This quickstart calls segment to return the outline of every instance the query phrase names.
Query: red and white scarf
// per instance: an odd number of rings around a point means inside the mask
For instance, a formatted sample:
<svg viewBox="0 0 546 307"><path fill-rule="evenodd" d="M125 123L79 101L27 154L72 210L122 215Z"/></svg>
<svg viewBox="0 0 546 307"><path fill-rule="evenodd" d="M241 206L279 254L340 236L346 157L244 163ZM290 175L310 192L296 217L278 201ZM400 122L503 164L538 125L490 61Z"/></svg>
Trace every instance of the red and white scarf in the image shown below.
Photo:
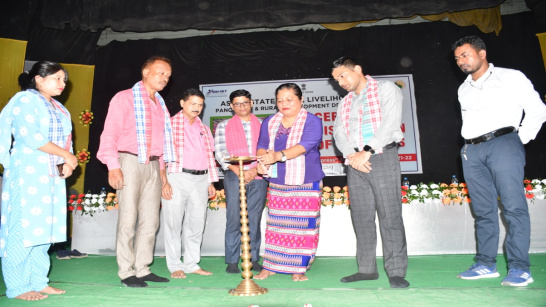
<svg viewBox="0 0 546 307"><path fill-rule="evenodd" d="M378 81L366 74L367 83L366 88L366 100L368 104L366 110L370 115L373 132L375 133L380 125L381 121L381 112L379 98ZM351 107L353 100L354 91L350 91L344 98L340 116L345 132L348 138L350 133L349 128L349 118ZM362 150L365 144L360 131L358 146L359 150ZM364 106L360 109L358 118L359 122L359 127L362 127L362 119L364 116L363 112ZM375 149L375 153L382 153L382 148Z"/></svg>
<svg viewBox="0 0 546 307"><path fill-rule="evenodd" d="M300 185L304 183L305 173L305 155L301 155L295 158L287 160L286 164L285 185ZM301 140L307 116L307 111L302 107L295 120L291 128L288 138L286 146L287 149L297 145ZM280 111L271 118L268 124L269 142L268 149L273 150L277 132L282 122L283 114ZM275 162L269 169L268 174L271 178L271 175L276 174L276 169L277 165Z"/></svg>
<svg viewBox="0 0 546 307"><path fill-rule="evenodd" d="M171 118L173 130L173 137L175 146L175 156L177 157L176 162L169 163L169 173L178 172L182 172L184 143L184 127L185 123L184 118L183 111L181 111ZM194 118L199 125L204 138L207 157L209 179L210 183L218 181L218 172L217 172L215 159L213 154L214 148L213 149L214 140L210 138L211 133L209 128L203 124L199 117Z"/></svg>
<svg viewBox="0 0 546 307"><path fill-rule="evenodd" d="M260 131L261 123L255 115L250 114L251 132L251 151L249 153L247 141L241 118L236 115L231 118L226 125L225 130L226 147L229 154L235 156L256 156L256 150ZM254 161L249 165L252 167L256 166L256 161Z"/></svg>

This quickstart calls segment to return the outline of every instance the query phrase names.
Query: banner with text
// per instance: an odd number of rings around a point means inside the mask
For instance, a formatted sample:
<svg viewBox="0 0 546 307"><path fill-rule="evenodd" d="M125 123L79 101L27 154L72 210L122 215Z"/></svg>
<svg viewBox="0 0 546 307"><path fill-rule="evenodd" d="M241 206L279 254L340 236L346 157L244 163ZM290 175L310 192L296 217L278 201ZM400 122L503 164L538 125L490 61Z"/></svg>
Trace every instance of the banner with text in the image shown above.
<svg viewBox="0 0 546 307"><path fill-rule="evenodd" d="M257 117L265 117L277 113L275 94L275 89L281 84L290 82L298 84L303 91L304 106L307 110L321 118L323 123L323 138L320 148L322 167L327 176L340 176L345 174L344 160L340 151L335 148L333 136L333 127L337 114L337 110L340 100L347 94L333 79L327 78L313 79L281 80L253 82L213 84L200 85L200 89L205 95L205 105L202 115L203 122L210 125L213 135L217 124L221 121L232 117L233 113L230 107L229 95L235 90L244 89L250 92L254 101L253 112ZM372 76L378 80L390 80L400 87L404 98L403 102L402 129L405 138L399 144L399 155L402 173L411 174L422 173L422 168L413 81L411 73L406 75L396 75Z"/></svg>

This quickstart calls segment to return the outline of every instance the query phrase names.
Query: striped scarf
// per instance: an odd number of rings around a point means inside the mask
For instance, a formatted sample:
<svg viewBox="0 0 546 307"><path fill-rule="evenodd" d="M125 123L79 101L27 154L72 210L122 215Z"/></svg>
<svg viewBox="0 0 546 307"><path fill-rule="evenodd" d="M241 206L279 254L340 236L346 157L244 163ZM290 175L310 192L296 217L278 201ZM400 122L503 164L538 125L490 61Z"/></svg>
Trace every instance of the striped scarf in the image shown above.
<svg viewBox="0 0 546 307"><path fill-rule="evenodd" d="M49 127L48 140L60 147L68 151L72 152L71 147L71 119L68 110L59 102L52 98L50 103L37 91L33 89L28 89L28 91L38 96L43 103L49 114ZM64 158L52 154L48 154L49 158L49 175L53 177L55 176L59 176L59 170L57 167L58 164L62 164L65 162ZM56 112L56 108L64 114L65 118L58 116L60 115ZM63 132L66 128L68 133ZM68 134L68 138L64 136Z"/></svg>
<svg viewBox="0 0 546 307"><path fill-rule="evenodd" d="M381 122L381 112L379 99L378 82L366 74L367 83L365 91L366 91L366 96L364 100L365 105L360 109L358 118L359 122L359 126L363 129L359 135L358 149L362 150L364 146L370 139L364 139L363 135L369 127L363 127L363 118L366 117L370 122L366 125L371 125L372 136L376 132ZM345 132L348 138L350 133L349 128L349 118L354 91L348 93L344 98L340 116ZM382 148L375 149L376 154L382 153ZM364 109L366 110L366 114L364 116Z"/></svg>
<svg viewBox="0 0 546 307"><path fill-rule="evenodd" d="M149 155L151 143L151 112L149 103L145 103L144 99L148 94L142 81L138 81L132 88L132 91L134 99L134 109L137 134L138 158L140 164L149 164ZM175 158L171 124L170 119L170 115L165 105L163 98L156 91L155 96L159 101L165 117L164 134L164 144L163 153L164 161L167 162L174 161Z"/></svg>
<svg viewBox="0 0 546 307"><path fill-rule="evenodd" d="M226 147L230 155L237 156L256 156L256 150L261 124L258 118L254 115L250 113L251 119L250 118L251 126L251 151L249 153L247 141L241 119L236 115L228 121L225 128L226 142ZM255 160L249 165L253 167L257 164Z"/></svg>
<svg viewBox="0 0 546 307"><path fill-rule="evenodd" d="M301 156L286 161L285 185L300 185L304 183L305 173L305 155L299 155ZM298 144L301 140L307 116L307 111L302 107L293 124L288 137L286 148L290 148ZM273 150L277 132L282 121L283 115L280 111L271 118L268 124L269 142L268 149ZM275 178L277 171L276 169L277 165L276 163L269 168L268 175L273 178Z"/></svg>
<svg viewBox="0 0 546 307"><path fill-rule="evenodd" d="M184 140L184 127L185 123L184 118L183 111L181 111L172 117L174 136L174 144L176 144L176 162L169 164L169 172L180 172L182 168L183 162ZM214 150L214 140L210 138L210 129L205 125L203 123L199 117L196 117L195 121L200 125L201 131L204 137L208 166L209 182L218 182L218 173L216 167L216 162L213 154ZM180 167L170 167L177 165Z"/></svg>

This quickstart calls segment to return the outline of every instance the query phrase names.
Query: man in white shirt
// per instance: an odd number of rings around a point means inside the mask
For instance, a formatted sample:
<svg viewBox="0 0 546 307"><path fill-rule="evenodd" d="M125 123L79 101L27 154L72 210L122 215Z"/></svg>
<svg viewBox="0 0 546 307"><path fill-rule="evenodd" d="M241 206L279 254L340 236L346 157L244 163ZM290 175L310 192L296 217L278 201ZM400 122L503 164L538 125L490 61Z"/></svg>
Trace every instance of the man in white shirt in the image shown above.
<svg viewBox="0 0 546 307"><path fill-rule="evenodd" d="M472 201L472 208L476 218L476 232L478 249L475 259L476 263L456 277L464 279L494 278L500 276L496 269L496 260L499 238L498 196L502 202L503 214L507 222L506 250L509 271L501 284L509 286L526 286L533 281L529 268L530 222L526 198L522 186L524 178L525 152L523 145L534 139L546 118L546 107L531 83L524 74L517 70L495 67L487 61L485 43L478 36L466 36L453 44L454 57L459 67L468 77L459 88L458 92L463 122L461 133L465 141L461 154L464 174ZM524 111L525 119L521 120Z"/></svg>

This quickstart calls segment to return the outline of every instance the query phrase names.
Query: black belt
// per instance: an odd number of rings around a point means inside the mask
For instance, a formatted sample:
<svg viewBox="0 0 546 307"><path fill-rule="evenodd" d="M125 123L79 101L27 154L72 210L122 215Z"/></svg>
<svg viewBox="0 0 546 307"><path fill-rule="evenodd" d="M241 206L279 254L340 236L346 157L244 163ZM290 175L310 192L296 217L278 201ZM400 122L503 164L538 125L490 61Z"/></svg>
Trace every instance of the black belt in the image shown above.
<svg viewBox="0 0 546 307"><path fill-rule="evenodd" d="M196 170L183 168L182 171L183 172L195 175L203 175L208 173L208 170Z"/></svg>
<svg viewBox="0 0 546 307"><path fill-rule="evenodd" d="M159 156L149 156L149 161L154 161L159 159ZM119 153L129 154L135 156L139 157L138 156L138 155L131 152L123 151L119 151Z"/></svg>
<svg viewBox="0 0 546 307"><path fill-rule="evenodd" d="M475 145L484 142L488 141L500 136L505 135L514 131L514 127L505 127L482 135L478 137L470 139L465 139L465 143L467 144L471 144Z"/></svg>
<svg viewBox="0 0 546 307"><path fill-rule="evenodd" d="M397 143L395 142L393 142L388 144L383 147L383 150L385 150L393 148L397 146ZM357 152L359 152L359 149L356 147L353 149Z"/></svg>

